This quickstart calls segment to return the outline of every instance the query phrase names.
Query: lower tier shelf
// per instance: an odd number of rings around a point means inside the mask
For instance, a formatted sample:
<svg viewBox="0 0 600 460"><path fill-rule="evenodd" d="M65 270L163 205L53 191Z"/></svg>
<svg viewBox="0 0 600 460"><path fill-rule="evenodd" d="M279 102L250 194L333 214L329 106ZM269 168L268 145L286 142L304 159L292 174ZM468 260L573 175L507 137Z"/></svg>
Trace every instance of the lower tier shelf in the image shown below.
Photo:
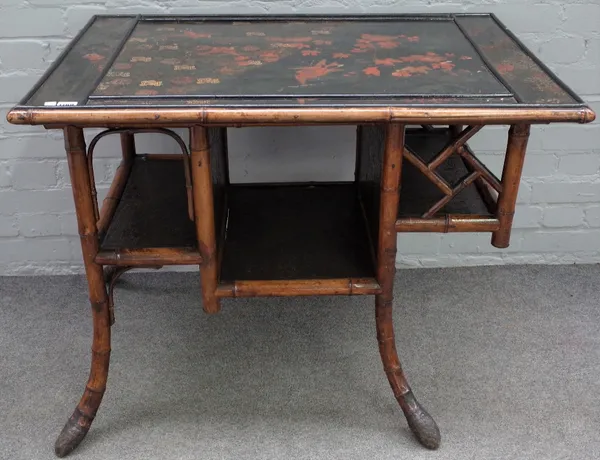
<svg viewBox="0 0 600 460"><path fill-rule="evenodd" d="M306 289L302 283L308 280L329 281L321 286L321 290L335 293L371 291L377 290L373 249L362 208L358 203L357 183L305 183L301 184L236 184L227 187L227 230L218 242L220 286L222 296L236 295L236 289L252 291L259 289L254 281L272 281L271 290ZM194 222L190 219L183 159L182 155L138 155L119 180L121 195L111 196L114 213L107 213L100 241L100 250L95 262L107 265L153 266L171 264L202 264ZM423 218L423 213L445 195L421 172L405 159L402 174L402 183L396 231L496 231L499 225L489 201L475 183L462 190L431 218ZM407 131L407 146L426 163L451 139L447 129ZM461 157L455 154L436 170L451 186L470 172ZM376 202L372 219L377 220L379 206Z"/></svg>
<svg viewBox="0 0 600 460"><path fill-rule="evenodd" d="M151 265L156 264L199 264L201 259L197 243L195 226L188 213L184 168L181 156L174 155L169 160L163 156L141 155L134 160L127 182L112 219L100 242L100 253L96 259L98 263L111 264Z"/></svg>
<svg viewBox="0 0 600 460"><path fill-rule="evenodd" d="M355 184L334 183L330 184L274 185L231 185L228 196L229 215L221 268L221 283L258 280L374 279L375 270L365 224L357 198Z"/></svg>

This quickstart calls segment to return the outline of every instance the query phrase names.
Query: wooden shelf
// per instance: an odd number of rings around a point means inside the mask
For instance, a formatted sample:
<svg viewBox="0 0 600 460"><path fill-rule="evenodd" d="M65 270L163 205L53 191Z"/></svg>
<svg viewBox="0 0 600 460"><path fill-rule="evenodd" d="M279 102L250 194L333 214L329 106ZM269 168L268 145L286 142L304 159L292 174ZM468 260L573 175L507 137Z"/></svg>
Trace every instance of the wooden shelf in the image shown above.
<svg viewBox="0 0 600 460"><path fill-rule="evenodd" d="M274 293L304 289L303 280L330 280L327 284L313 287L320 292L351 293L375 292L380 288L375 279L374 259L364 217L357 199L357 189L355 183L311 183L307 184L279 184L231 185L228 189L228 222L224 241L220 241L220 296L231 296L237 288L255 292L258 286L246 284L258 281L286 282L269 287ZM195 225L189 217L183 161L182 156L140 155L135 159L113 216L100 240L100 251L95 261L107 265L135 265L200 264L202 260L198 248ZM495 231L498 227L498 222L476 185L472 184L454 198L431 219L422 219L422 214L444 194L409 162L404 161L397 227L397 231ZM446 129L408 130L407 146L425 161L430 160L450 139ZM469 173L460 156L454 154L437 171L451 185Z"/></svg>
<svg viewBox="0 0 600 460"><path fill-rule="evenodd" d="M369 294L380 289L374 278L375 271L364 220L358 203L355 185L343 183L290 185L286 184L264 185L232 185L228 194L229 216L221 268L221 296L229 296L235 288L230 283L240 282L238 288L248 282L263 280L274 280L280 295L286 295L286 288L299 289L303 287L302 280L338 280L322 288L333 294L356 294L364 284L370 284ZM313 290L320 287L315 282Z"/></svg>
<svg viewBox="0 0 600 460"><path fill-rule="evenodd" d="M128 265L140 265L151 264L160 258L160 266L166 263L181 264L199 264L201 259L197 246L197 241L194 223L189 219L183 161L181 156L173 155L173 159L166 159L165 156L141 155L136 157L130 174L116 210L105 234L101 236L100 249L96 261L105 264Z"/></svg>

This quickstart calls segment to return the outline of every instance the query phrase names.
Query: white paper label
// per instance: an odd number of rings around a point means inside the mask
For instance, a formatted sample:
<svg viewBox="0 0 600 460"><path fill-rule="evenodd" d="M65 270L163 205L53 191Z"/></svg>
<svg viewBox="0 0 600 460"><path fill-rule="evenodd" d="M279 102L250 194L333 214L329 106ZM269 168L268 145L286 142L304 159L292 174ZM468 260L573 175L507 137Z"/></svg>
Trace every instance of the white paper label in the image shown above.
<svg viewBox="0 0 600 460"><path fill-rule="evenodd" d="M44 103L44 106L77 106L79 102L73 101L48 101Z"/></svg>

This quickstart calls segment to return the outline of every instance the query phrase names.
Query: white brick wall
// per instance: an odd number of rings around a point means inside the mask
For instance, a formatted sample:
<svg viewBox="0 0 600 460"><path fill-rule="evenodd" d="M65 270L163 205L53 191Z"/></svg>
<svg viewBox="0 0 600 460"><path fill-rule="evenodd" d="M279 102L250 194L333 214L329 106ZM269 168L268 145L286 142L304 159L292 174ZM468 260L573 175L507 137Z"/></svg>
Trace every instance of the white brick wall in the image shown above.
<svg viewBox="0 0 600 460"><path fill-rule="evenodd" d="M61 273L81 271L80 253L67 168L60 133L47 132L41 127L13 126L5 122L5 114L35 82L92 14L103 13L282 13L305 12L321 13L450 12L494 12L552 69L600 113L600 0L467 0L463 1L421 0L300 0L294 1L204 0L0 0L0 274ZM588 125L560 125L540 126L533 129L519 197L511 248L504 250L491 248L488 234L463 235L405 234L399 236L399 263L400 267L527 263L549 263L600 262L600 123ZM352 176L352 128L309 128L294 134L280 129L232 130L232 177L245 180L268 180L283 175L292 180L329 178L346 180ZM507 131L494 126L477 135L471 143L492 170L500 172ZM106 189L115 166L116 140L106 140L98 154L96 172L100 196ZM172 151L171 142L144 135L141 151ZM294 150L310 156L316 163L302 163ZM321 148L314 149L317 137Z"/></svg>

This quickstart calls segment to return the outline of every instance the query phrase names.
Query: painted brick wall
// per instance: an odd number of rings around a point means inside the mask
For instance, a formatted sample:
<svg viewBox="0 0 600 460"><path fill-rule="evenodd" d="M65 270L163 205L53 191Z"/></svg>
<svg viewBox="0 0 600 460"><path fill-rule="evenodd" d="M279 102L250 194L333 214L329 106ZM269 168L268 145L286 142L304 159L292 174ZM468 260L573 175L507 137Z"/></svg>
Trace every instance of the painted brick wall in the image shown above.
<svg viewBox="0 0 600 460"><path fill-rule="evenodd" d="M264 1L120 0L0 0L0 274L61 273L81 271L79 247L65 157L60 133L49 132L37 127L15 127L4 122L7 110L20 99L91 15L101 13L288 13L301 12L324 13L449 12L493 11L569 85L600 112L600 0L471 0L446 2L439 0L332 0ZM407 234L399 236L399 267L524 263L581 263L600 262L600 123L587 125L557 125L537 127L533 130L520 196L511 248L502 251L492 248L487 234L438 235L434 234ZM240 180L255 181L284 177L294 180L346 179L352 177L353 131L350 127L327 128L231 130L233 177ZM493 127L477 135L471 143L491 169L499 172L506 135L505 127ZM106 190L116 165L116 142L107 139L95 163L100 193ZM168 151L175 146L146 134L141 140L141 151ZM298 152L315 160L304 163L293 152Z"/></svg>

